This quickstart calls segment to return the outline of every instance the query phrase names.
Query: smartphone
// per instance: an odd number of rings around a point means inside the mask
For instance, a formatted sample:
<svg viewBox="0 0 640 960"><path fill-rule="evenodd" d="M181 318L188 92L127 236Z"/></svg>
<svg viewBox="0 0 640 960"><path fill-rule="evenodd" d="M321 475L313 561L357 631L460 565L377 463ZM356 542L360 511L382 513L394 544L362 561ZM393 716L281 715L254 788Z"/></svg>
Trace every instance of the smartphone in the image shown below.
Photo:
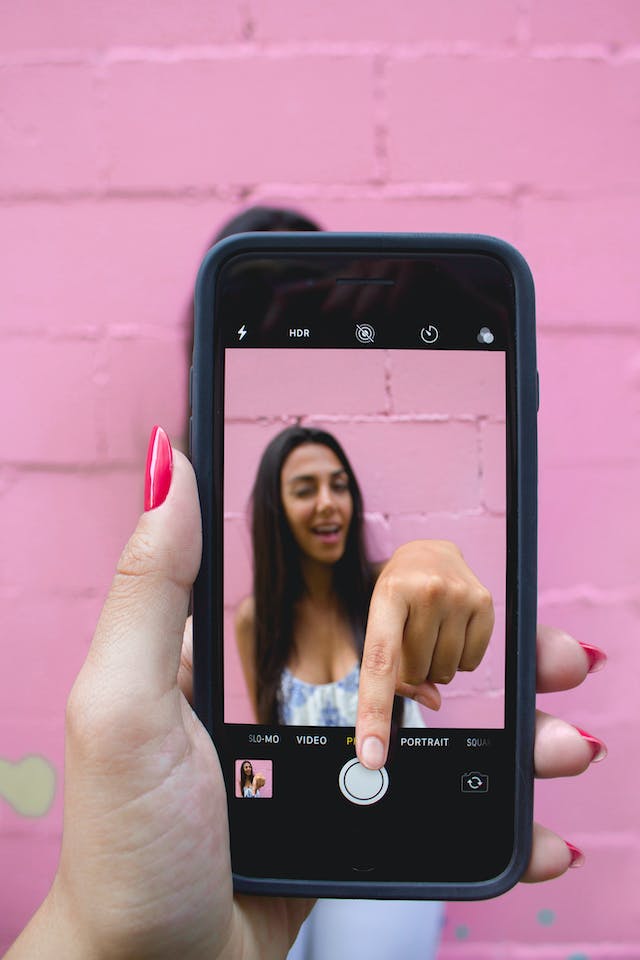
<svg viewBox="0 0 640 960"><path fill-rule="evenodd" d="M536 619L537 388L533 282L526 262L512 246L493 238L475 235L290 233L255 233L226 238L208 253L198 275L192 383L191 448L203 513L203 561L193 594L195 709L215 742L226 783L234 881L237 891L266 895L408 899L481 899L501 894L518 880L528 861L531 843ZM354 738L359 663L371 592L379 571L401 544L420 539L453 542L492 597L496 620L481 664L440 687L442 706L437 712L396 696L389 754L382 770L367 770L357 761ZM323 575L327 593L315 611L310 598ZM296 488L284 483L291 470ZM309 451L321 458L307 464Z"/></svg>

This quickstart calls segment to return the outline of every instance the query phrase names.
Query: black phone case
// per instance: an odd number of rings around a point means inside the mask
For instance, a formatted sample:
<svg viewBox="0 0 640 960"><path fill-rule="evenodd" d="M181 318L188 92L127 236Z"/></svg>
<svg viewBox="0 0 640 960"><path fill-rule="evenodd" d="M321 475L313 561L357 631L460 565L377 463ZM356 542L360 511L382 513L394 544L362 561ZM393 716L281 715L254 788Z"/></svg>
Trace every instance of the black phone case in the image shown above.
<svg viewBox="0 0 640 960"><path fill-rule="evenodd" d="M194 708L215 742L213 722L215 693L209 678L213 675L215 656L212 641L215 611L222 609L220 596L215 596L209 585L214 581L214 505L222 495L221 478L216 472L211 439L212 435L214 394L212 377L214 342L213 318L216 280L222 265L239 253L372 252L395 254L422 252L488 254L504 264L513 276L516 321L515 338L517 453L516 491L519 508L517 522L519 551L516 561L518 596L516 615L518 627L516 747L514 850L510 865L497 877L475 883L388 883L357 881L346 883L272 879L233 875L234 888L238 892L269 896L321 897L334 898L463 900L486 899L500 895L517 883L527 866L531 851L533 798L533 752L535 701L537 588L537 426L538 384L536 360L534 283L528 266L521 254L508 243L489 236L472 234L298 233L248 233L235 235L218 243L205 256L196 281L194 353L190 380L191 416L189 443L200 496L203 530L203 557L193 594L194 657Z"/></svg>

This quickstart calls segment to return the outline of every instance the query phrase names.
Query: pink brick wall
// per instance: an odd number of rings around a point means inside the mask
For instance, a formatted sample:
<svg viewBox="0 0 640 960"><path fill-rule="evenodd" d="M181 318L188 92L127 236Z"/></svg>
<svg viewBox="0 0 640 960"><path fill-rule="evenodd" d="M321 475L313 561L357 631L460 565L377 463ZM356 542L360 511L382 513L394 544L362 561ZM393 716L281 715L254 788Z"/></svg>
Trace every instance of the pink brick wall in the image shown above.
<svg viewBox="0 0 640 960"><path fill-rule="evenodd" d="M543 706L605 737L611 757L577 781L540 783L537 794L540 818L586 851L586 866L555 883L517 890L492 903L450 906L441 955L444 960L640 958L640 838L637 809L640 780L636 766L639 593L638 530L640 374L639 308L640 304L640 7L636 0L411 0L308 3L289 0L149 0L143 4L89 0L26 0L3 6L0 31L0 322L2 373L0 380L0 584L3 654L0 676L0 759L41 754L58 773L51 810L38 818L21 817L0 799L0 948L10 941L42 896L54 871L61 824L62 714L66 694L83 656L120 547L142 504L142 468L150 426L160 420L175 438L182 434L185 402L186 308L199 257L220 222L246 203L287 201L334 229L463 230L494 233L517 244L531 262L538 289L540 344L540 615L609 650L609 667L572 694L545 696Z"/></svg>

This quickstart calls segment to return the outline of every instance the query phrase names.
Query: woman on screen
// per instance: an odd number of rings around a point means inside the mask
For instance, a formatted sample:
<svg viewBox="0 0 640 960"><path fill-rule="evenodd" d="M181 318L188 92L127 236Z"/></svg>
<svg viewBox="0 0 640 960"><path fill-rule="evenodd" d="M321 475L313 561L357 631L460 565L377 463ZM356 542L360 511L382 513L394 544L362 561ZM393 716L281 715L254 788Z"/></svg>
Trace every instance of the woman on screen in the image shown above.
<svg viewBox="0 0 640 960"><path fill-rule="evenodd" d="M386 564L371 564L366 553L363 528L363 500L358 482L344 450L332 433L296 425L280 432L263 451L252 493L253 594L242 601L236 614L236 635L240 658L257 721L263 724L352 726L356 720L359 674L371 601L376 591L383 591L399 611L407 610L393 718L399 726L424 726L418 704L437 710L441 701L435 682L449 682L458 669L473 670L482 660L494 625L491 595L477 580L454 545L444 541L418 541L400 548Z"/></svg>

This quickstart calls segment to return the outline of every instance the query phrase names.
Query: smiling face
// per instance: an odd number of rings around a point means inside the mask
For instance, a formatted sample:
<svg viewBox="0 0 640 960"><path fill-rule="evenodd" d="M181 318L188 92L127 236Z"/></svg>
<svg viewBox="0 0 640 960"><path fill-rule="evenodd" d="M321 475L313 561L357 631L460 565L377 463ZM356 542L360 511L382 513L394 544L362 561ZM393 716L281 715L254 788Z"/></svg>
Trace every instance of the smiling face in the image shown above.
<svg viewBox="0 0 640 960"><path fill-rule="evenodd" d="M342 463L331 449L321 444L309 443L295 448L285 460L281 472L281 495L284 512L297 545L307 557L323 563L334 564L342 557L353 512L353 502L349 486L349 477Z"/></svg>

